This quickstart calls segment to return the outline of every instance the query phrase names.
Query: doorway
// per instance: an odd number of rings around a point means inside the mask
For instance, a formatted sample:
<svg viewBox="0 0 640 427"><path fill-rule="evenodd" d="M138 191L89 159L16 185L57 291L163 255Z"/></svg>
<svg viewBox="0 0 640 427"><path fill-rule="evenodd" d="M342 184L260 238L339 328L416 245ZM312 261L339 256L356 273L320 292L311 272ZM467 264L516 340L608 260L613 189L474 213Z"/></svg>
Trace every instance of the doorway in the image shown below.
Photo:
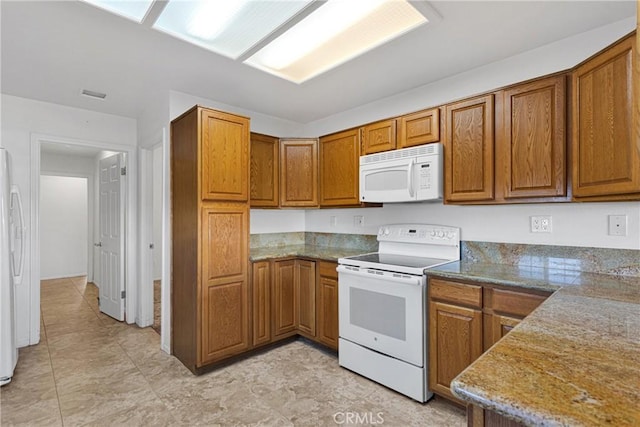
<svg viewBox="0 0 640 427"><path fill-rule="evenodd" d="M152 153L152 236L153 247L152 252L153 302L154 312L153 329L161 335L162 315L162 255L163 251L162 238L162 220L163 198L163 148L161 144L153 148Z"/></svg>
<svg viewBox="0 0 640 427"><path fill-rule="evenodd" d="M99 169L100 159L120 152L124 163L121 172L126 174L123 187L125 195L122 199L121 207L124 214L123 218L124 258L121 268L123 272L123 292L119 293L123 298L123 319L128 323L133 323L138 321L137 299L138 287L136 278L138 273L136 248L137 242L136 229L137 201L137 149L133 147L62 138L32 133L31 142L31 183L32 197L30 245L31 250L32 270L31 280L28 284L30 294L29 317L29 345L37 344L40 340L41 318L41 278L60 277L83 272L82 280L100 285L99 250L93 243L99 243ZM50 215L51 209L46 207L52 201L62 204L59 191L61 187L68 190L74 181L63 181L62 177L84 179L86 190L86 224L76 228L84 228L86 255L85 268L78 270L52 271L49 265L51 251L47 242L52 236L42 234L49 232L47 221L54 219L55 215ZM41 174L51 178L40 179ZM40 206L44 201L46 210ZM57 192L48 190L58 188ZM43 195L43 191L52 194ZM50 200L41 200L41 196ZM76 256L70 254L69 258Z"/></svg>

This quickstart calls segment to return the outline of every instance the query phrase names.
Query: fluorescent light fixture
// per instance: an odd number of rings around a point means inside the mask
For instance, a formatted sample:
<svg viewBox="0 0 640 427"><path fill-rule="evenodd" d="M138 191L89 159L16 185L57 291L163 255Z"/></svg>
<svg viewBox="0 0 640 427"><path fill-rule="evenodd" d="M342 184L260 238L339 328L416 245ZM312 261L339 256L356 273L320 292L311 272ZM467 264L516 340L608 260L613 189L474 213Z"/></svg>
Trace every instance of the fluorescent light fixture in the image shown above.
<svg viewBox="0 0 640 427"><path fill-rule="evenodd" d="M426 17L405 0L329 0L277 38L247 59L245 63L275 75L297 83L301 83L362 54L428 22Z"/></svg>
<svg viewBox="0 0 640 427"><path fill-rule="evenodd" d="M236 59L283 25L314 1L312 0L259 0L196 0L190 1L170 0L154 24L153 28L220 54Z"/></svg>
<svg viewBox="0 0 640 427"><path fill-rule="evenodd" d="M132 20L140 24L146 15L154 0L83 0L85 2Z"/></svg>
<svg viewBox="0 0 640 427"><path fill-rule="evenodd" d="M108 96L104 93L83 89L81 90L81 95L92 98L97 99L103 100Z"/></svg>

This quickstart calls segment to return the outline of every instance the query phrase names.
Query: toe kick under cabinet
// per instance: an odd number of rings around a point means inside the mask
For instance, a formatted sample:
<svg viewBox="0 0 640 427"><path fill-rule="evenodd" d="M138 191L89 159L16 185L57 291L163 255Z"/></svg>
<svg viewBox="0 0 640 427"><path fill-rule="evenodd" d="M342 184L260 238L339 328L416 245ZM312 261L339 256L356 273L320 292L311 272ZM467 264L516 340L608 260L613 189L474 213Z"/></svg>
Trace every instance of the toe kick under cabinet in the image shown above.
<svg viewBox="0 0 640 427"><path fill-rule="evenodd" d="M202 372L202 368L246 351L250 348L250 313L248 260L249 234L249 118L196 106L171 122L171 136L172 278L172 324L171 337L173 354L194 373Z"/></svg>

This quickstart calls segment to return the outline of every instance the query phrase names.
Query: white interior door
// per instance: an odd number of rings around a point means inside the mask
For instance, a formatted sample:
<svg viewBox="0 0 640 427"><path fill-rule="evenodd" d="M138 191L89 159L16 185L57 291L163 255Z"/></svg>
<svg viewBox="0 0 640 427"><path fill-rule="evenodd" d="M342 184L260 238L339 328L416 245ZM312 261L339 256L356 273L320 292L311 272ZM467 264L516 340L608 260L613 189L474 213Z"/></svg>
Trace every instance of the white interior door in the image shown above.
<svg viewBox="0 0 640 427"><path fill-rule="evenodd" d="M100 311L120 321L124 320L125 265L124 261L125 249L124 228L125 224L124 211L124 163L122 154L117 154L100 160L99 170L99 208L100 240L98 244L100 251Z"/></svg>

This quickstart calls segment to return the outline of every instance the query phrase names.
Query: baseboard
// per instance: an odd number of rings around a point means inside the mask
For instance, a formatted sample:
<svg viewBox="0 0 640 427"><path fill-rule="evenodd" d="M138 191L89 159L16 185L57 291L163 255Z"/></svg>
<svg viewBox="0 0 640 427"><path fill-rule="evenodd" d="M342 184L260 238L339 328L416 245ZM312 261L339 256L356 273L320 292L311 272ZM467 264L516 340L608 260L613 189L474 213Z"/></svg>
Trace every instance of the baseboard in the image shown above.
<svg viewBox="0 0 640 427"><path fill-rule="evenodd" d="M65 279L83 276L87 276L87 272L81 272L79 273L72 273L74 274L68 273L63 274L65 275L59 276L53 276L41 277L40 281L44 280Z"/></svg>

